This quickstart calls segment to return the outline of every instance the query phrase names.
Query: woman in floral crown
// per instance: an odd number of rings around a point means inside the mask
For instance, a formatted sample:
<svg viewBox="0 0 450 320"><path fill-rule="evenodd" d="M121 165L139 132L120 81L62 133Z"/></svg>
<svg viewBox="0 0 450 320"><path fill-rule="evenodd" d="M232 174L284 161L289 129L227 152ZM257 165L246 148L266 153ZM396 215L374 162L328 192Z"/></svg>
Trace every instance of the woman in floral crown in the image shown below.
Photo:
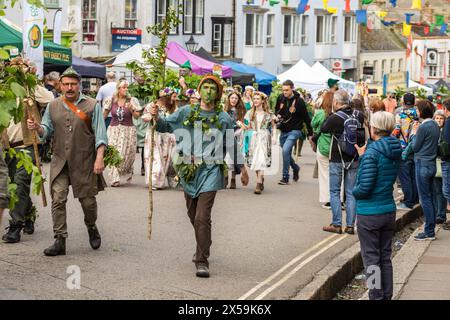
<svg viewBox="0 0 450 320"><path fill-rule="evenodd" d="M172 187L172 181L175 176L172 163L172 151L174 150L175 142L175 136L170 133L163 133L155 132L154 138L155 140L154 156L152 172L152 183L153 189L161 189L167 186ZM160 92L160 98L155 102L149 104L145 107L143 117L142 117L145 122L151 121L150 109L153 105L157 105L161 117L165 117L174 113L177 109L176 102L173 98L176 93L172 88L166 88ZM144 152L145 170L146 184L148 185L149 181L150 163L150 152L152 140L151 132L151 128L150 126L146 133Z"/></svg>
<svg viewBox="0 0 450 320"><path fill-rule="evenodd" d="M121 178L126 178L127 183L131 182L133 174L133 168L137 145L137 136L136 129L131 118L139 118L141 108L137 99L130 96L128 92L128 88L129 84L127 80L118 81L115 92L112 97L105 100L103 116L106 119L111 111L112 119L107 131L108 139L109 144L115 147L119 152L123 159L122 164L117 168L111 166L109 173L110 182L112 187L116 187L120 186Z"/></svg>
<svg viewBox="0 0 450 320"><path fill-rule="evenodd" d="M267 95L262 92L256 91L253 96L253 104L252 109L247 112L245 116L246 124L245 124L238 120L238 124L247 130L250 137L250 141L248 150L246 154L246 164L251 170L256 171L257 179L255 194L260 194L264 189L264 170L268 169L271 165L271 147L272 143L275 143L275 117L269 110ZM273 136L271 140L271 132L270 128L272 128Z"/></svg>

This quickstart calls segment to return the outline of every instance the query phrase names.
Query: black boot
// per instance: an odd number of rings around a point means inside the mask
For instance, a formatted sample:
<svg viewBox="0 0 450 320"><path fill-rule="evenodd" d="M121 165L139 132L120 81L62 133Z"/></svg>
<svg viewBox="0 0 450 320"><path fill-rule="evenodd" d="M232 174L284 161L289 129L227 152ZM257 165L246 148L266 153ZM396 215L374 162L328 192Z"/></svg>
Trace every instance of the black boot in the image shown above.
<svg viewBox="0 0 450 320"><path fill-rule="evenodd" d="M34 232L34 222L30 220L26 220L24 225L23 232L29 235L32 235Z"/></svg>
<svg viewBox="0 0 450 320"><path fill-rule="evenodd" d="M16 222L10 221L10 226L6 229L8 229L8 231L2 238L3 241L7 243L16 243L20 241L21 237L21 231L23 227L23 223L21 222Z"/></svg>
<svg viewBox="0 0 450 320"><path fill-rule="evenodd" d="M97 250L101 245L101 237L99 233L98 229L96 225L92 226L94 227L88 227L89 238L89 242L92 248L92 249Z"/></svg>
<svg viewBox="0 0 450 320"><path fill-rule="evenodd" d="M52 256L65 255L66 253L66 239L63 237L57 237L53 245L43 251L46 256Z"/></svg>

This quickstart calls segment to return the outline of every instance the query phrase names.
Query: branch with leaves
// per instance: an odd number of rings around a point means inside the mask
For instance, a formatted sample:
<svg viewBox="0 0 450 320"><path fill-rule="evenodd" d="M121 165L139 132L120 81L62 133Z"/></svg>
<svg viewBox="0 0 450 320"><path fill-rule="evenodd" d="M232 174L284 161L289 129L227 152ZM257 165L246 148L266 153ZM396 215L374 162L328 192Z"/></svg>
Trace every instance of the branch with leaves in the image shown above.
<svg viewBox="0 0 450 320"><path fill-rule="evenodd" d="M170 30L178 26L181 22L178 17L178 11L174 7L169 7L167 11L165 19L161 23L147 27L147 32L159 40L159 44L155 47L143 52L144 64L140 64L136 62L128 63L127 68L140 77L143 83L141 86L147 96L147 102L155 101L158 98L160 90L166 87L166 69L165 65L167 56L166 49L168 42L168 37ZM152 141L150 152L150 163L149 184L149 199L148 222L148 232L147 236L149 240L151 239L152 229L153 203L152 176L152 170L154 151L154 143L155 123L152 123L151 131ZM182 10L180 5L179 11Z"/></svg>

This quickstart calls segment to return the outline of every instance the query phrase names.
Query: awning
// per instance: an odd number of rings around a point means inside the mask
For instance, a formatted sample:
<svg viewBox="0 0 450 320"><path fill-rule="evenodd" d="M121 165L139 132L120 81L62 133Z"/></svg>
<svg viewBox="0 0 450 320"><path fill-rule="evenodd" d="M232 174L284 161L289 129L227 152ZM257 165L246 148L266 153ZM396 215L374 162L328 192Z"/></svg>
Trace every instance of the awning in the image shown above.
<svg viewBox="0 0 450 320"><path fill-rule="evenodd" d="M94 78L105 79L106 73L106 67L102 65L94 63L90 61L79 58L80 57L73 56L72 62L72 66L82 77L89 78Z"/></svg>
<svg viewBox="0 0 450 320"><path fill-rule="evenodd" d="M253 73L254 74L256 78L256 82L260 85L271 85L273 81L276 81L276 76L266 72L258 68L243 64L238 63L231 61L224 61L223 64L230 67L234 70L241 72L249 73Z"/></svg>
<svg viewBox="0 0 450 320"><path fill-rule="evenodd" d="M206 60L196 55L189 52L177 43L175 42L169 42L169 43L166 49L166 53L168 58L179 65L183 65L187 61L189 61L192 67L192 72L199 75L212 74L215 68L220 68L222 73L222 78L230 78L232 75L232 68Z"/></svg>
<svg viewBox="0 0 450 320"><path fill-rule="evenodd" d="M54 64L61 65L70 66L72 62L72 50L63 46L56 44L53 42L44 39L44 64ZM0 21L0 47L6 46L8 45L16 47L21 52L23 47L22 31L3 18Z"/></svg>
<svg viewBox="0 0 450 320"><path fill-rule="evenodd" d="M232 72L232 84L235 85L242 85L240 86L252 85L256 80L255 74L251 73L240 72L233 69ZM214 57L209 53L202 47L194 53L196 55L202 58L210 61L217 64L218 64L222 63Z"/></svg>

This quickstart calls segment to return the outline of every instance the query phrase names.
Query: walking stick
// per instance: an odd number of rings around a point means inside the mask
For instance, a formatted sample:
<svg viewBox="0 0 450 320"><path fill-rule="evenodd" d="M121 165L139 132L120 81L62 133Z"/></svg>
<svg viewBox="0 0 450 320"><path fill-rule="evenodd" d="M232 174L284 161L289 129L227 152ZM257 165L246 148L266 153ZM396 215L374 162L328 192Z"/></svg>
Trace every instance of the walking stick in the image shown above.
<svg viewBox="0 0 450 320"><path fill-rule="evenodd" d="M37 167L40 175L42 175L41 164L38 148L37 134L36 131L32 131L33 139L33 145L34 153L36 164ZM44 179L43 181L42 179L40 188L43 206L43 207L47 207L47 202L45 190L44 185ZM32 100L28 100L27 104L29 108L29 119L30 119L34 121L34 119L31 112L33 103Z"/></svg>
<svg viewBox="0 0 450 320"><path fill-rule="evenodd" d="M152 232L152 227L153 205L153 188L152 184L153 168L154 155L155 141L155 131L156 123L152 118L151 125L151 142L150 153L149 174L149 202L148 223L148 232L147 236L148 240L151 240Z"/></svg>

